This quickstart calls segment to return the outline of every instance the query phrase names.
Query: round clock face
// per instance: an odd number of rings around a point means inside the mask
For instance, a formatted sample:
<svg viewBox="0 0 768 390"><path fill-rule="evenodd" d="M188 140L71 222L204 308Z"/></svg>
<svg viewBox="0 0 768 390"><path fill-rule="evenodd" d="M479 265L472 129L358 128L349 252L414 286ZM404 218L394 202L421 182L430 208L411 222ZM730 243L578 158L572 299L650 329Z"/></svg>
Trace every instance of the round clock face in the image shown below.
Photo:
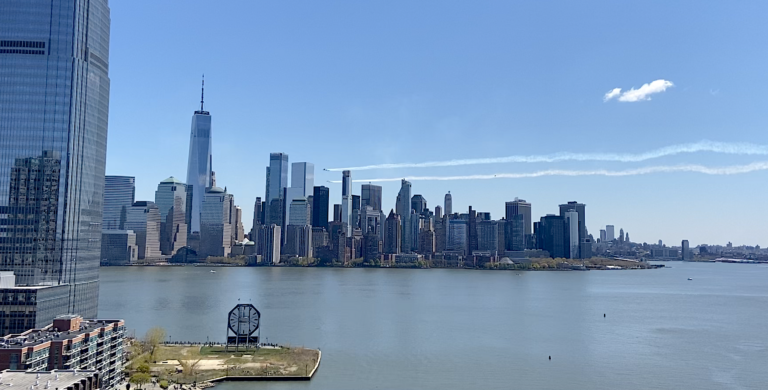
<svg viewBox="0 0 768 390"><path fill-rule="evenodd" d="M239 305L229 312L229 327L236 335L249 335L258 329L260 314L256 308L251 305Z"/></svg>

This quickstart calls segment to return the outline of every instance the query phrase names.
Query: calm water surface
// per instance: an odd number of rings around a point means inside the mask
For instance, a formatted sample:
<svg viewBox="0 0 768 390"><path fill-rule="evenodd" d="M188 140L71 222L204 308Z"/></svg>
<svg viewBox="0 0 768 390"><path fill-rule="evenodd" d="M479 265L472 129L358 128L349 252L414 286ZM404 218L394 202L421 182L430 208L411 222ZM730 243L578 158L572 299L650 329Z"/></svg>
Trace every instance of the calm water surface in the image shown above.
<svg viewBox="0 0 768 390"><path fill-rule="evenodd" d="M221 384L215 388L223 390L311 388L315 389L643 389L768 389L768 266L760 265L671 263L669 269L638 271L526 272L443 270L280 268L217 268L215 274L202 267L111 267L101 268L100 318L122 318L139 336L152 326L164 326L173 340L224 340L227 313L237 302L252 302L262 313L262 337L272 342L318 348L324 352L321 366L314 379L308 382L273 383L259 382Z"/></svg>

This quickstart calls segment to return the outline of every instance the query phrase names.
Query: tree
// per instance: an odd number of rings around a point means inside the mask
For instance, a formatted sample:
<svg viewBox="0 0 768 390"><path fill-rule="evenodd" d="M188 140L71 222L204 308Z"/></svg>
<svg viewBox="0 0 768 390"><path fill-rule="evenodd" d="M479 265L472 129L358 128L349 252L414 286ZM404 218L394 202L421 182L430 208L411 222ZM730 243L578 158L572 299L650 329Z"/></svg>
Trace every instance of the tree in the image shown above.
<svg viewBox="0 0 768 390"><path fill-rule="evenodd" d="M197 359L199 360L179 360L180 365L182 366L183 374L189 376L194 376L196 372L196 369L198 365L202 359Z"/></svg>
<svg viewBox="0 0 768 390"><path fill-rule="evenodd" d="M144 384L149 383L151 380L151 375L147 373L137 373L130 377L129 382L132 383L136 384L138 389L142 388Z"/></svg>
<svg viewBox="0 0 768 390"><path fill-rule="evenodd" d="M166 338L167 334L164 328L158 327L153 327L146 332L144 343L149 353L150 360L154 360L156 350L161 343L163 343Z"/></svg>
<svg viewBox="0 0 768 390"><path fill-rule="evenodd" d="M159 386L162 388L160 389L168 389L169 385L168 381L166 380L162 380L159 382Z"/></svg>
<svg viewBox="0 0 768 390"><path fill-rule="evenodd" d="M150 366L144 362L137 367L137 371L140 373L150 373Z"/></svg>

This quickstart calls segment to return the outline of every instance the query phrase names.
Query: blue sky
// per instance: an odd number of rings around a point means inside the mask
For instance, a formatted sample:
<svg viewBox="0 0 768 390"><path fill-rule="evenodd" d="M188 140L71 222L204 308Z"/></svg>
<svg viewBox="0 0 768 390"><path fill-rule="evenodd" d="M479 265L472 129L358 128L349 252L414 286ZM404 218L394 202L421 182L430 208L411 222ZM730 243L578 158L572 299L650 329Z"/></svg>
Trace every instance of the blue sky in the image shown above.
<svg viewBox="0 0 768 390"><path fill-rule="evenodd" d="M111 95L107 174L137 176L137 200L152 200L158 182L170 176L185 179L191 115L199 106L200 76L206 74L206 107L213 117L213 161L219 186L226 186L243 210L248 230L255 196L263 196L269 152L288 152L291 162L308 161L316 164L316 185L329 185L333 204L340 202L340 185L324 183L342 175L320 169L374 164L575 152L640 153L661 147L705 140L766 144L768 53L763 48L768 36L768 2L627 2L605 1L566 2L456 1L326 1L320 2L202 1L164 2L139 0L111 2L112 24L110 63ZM764 228L768 213L764 205L767 171L734 175L709 175L681 172L618 177L593 176L451 181L413 181L414 193L422 194L432 209L450 190L456 211L470 206L500 218L505 201L520 197L532 203L534 216L557 212L557 205L573 199L587 204L587 227L595 236L606 223L624 228L635 242L702 243L768 244ZM536 172L549 169L586 170L623 170L655 165L697 164L716 167L768 160L768 156L741 156L705 152L672 156L637 163L603 162L512 163L447 167L352 171L354 179ZM615 88L636 89L655 80L667 80L674 85L637 102L604 101L604 95ZM383 183L386 210L393 207L399 183ZM359 194L360 182L352 190Z"/></svg>

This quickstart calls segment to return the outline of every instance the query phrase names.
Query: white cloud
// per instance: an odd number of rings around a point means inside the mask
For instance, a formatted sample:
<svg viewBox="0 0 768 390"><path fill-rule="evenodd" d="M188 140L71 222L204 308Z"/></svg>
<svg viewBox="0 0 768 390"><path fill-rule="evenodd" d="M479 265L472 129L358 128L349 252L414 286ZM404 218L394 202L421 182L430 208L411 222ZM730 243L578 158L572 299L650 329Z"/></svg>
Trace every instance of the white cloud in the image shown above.
<svg viewBox="0 0 768 390"><path fill-rule="evenodd" d="M604 101L607 101L612 99L620 95L621 91L621 88L615 88L613 89L604 95Z"/></svg>
<svg viewBox="0 0 768 390"><path fill-rule="evenodd" d="M633 102L651 100L650 95L663 92L667 89L675 85L671 82L663 79L659 79L643 85L638 89L633 88L622 93L620 88L615 88L604 95L604 102L618 97L618 101L625 102Z"/></svg>

